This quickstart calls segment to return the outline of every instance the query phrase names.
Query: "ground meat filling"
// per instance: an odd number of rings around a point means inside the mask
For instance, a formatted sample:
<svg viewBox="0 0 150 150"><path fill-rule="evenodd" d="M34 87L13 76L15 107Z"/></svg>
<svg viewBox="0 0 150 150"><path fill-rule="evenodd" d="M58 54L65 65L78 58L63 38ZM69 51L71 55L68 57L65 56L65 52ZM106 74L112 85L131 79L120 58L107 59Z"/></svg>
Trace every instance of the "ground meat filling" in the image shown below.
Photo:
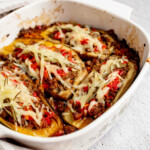
<svg viewBox="0 0 150 150"><path fill-rule="evenodd" d="M70 44L69 40L67 43L65 40L65 39L60 37L60 32L56 29L55 31L49 34L49 37L56 40L61 41L59 42L64 43L70 45ZM68 32L72 32L72 30L70 29L62 29L63 34L66 34ZM67 39L67 36L66 37ZM71 44L71 46L72 46L72 45Z"/></svg>
<svg viewBox="0 0 150 150"><path fill-rule="evenodd" d="M35 39L33 38L39 39L43 38L40 36L40 33L44 31L47 27L48 26L43 25L41 26L36 26L35 28L23 29L21 30L18 36L20 38L32 38Z"/></svg>
<svg viewBox="0 0 150 150"><path fill-rule="evenodd" d="M35 121L34 121L32 117L28 116L22 116L21 118L21 127L27 128L30 129L34 129L36 130L46 128L50 126L51 122L51 120L52 116L51 115L48 119L48 115L43 115L43 119L42 119L40 127ZM8 121L13 124L17 123L17 126L20 126L20 125L16 120L15 122L14 118L7 113L8 109L10 112L11 110L12 109L7 107L7 111L5 110L4 109L0 115L3 119ZM45 110L45 114L47 114L46 112ZM53 114L52 112L51 114Z"/></svg>
<svg viewBox="0 0 150 150"><path fill-rule="evenodd" d="M118 88L118 83L120 82L118 77L117 79L107 85L110 89L108 93L105 95L104 96L105 105L99 102L98 101L96 98L91 99L88 103L86 103L84 107L81 110L81 103L79 101L73 102L75 101L71 100L69 102L74 110L76 111L74 113L73 111L73 116L77 121L77 119L81 119L81 118L89 116L94 118L94 119L98 117L106 111L112 104L112 103L116 96L120 88L119 86ZM112 71L112 72L117 71L119 71L119 75L124 79L126 77L128 70L128 66L120 69L119 67L119 69L117 68ZM90 106L93 101L95 102L93 106L91 108ZM107 80L108 76L107 77L106 75L105 80Z"/></svg>
<svg viewBox="0 0 150 150"><path fill-rule="evenodd" d="M55 29L55 31L49 34L49 37L56 40L61 41L59 42L64 43L71 46L72 47L74 47L74 45L72 45L72 44L69 40L65 40L69 38L68 37L66 34L69 32L73 32L72 31L71 29L62 29L62 33L65 35L65 39L64 37L61 37L61 34L59 30L57 29ZM107 45L110 41L109 39L102 35L102 36L101 38L98 32L96 32L96 29L92 28L91 32L88 34L90 35L94 38L96 38L102 43L103 43L102 49L105 50L104 54L110 53L105 49L107 49ZM83 39L80 41L81 45L85 45L89 43L89 39ZM99 53L99 50L98 50L96 45L94 45L94 51L95 53ZM76 25L82 28L82 29L86 29L86 27L84 26L82 26L79 24ZM85 51L86 52L91 52L91 49L90 48L86 48ZM54 24L52 25L51 26L51 27L54 26L54 25L59 26L58 24Z"/></svg>
<svg viewBox="0 0 150 150"><path fill-rule="evenodd" d="M94 118L94 119L98 117L105 112L105 106L102 104L98 102L96 98L92 98L94 99L90 100L90 102L86 103L84 107L81 109L81 105L80 102L75 103L75 101L74 103L72 99L70 102L71 104L72 102L72 106L75 111L74 113L73 111L73 115L74 119L78 120L79 119L83 118L84 117L89 117L87 116ZM93 105L93 107L89 109L90 103L93 103L91 102L95 101L95 105Z"/></svg>
<svg viewBox="0 0 150 150"><path fill-rule="evenodd" d="M101 62L97 59L93 59L91 60L85 60L85 65L88 72L89 74L94 68L98 73L99 71L101 66Z"/></svg>
<svg viewBox="0 0 150 150"><path fill-rule="evenodd" d="M54 93L58 94L62 91L66 90L67 88L64 86L62 84L54 75L55 74L51 73L52 77L52 79L50 79L48 73L46 69L45 68L44 75L42 85L40 88L43 92L44 90L44 89L48 91L52 91L49 93ZM23 50L20 48L16 48L14 51L14 52L12 56L13 58L17 58L17 60L19 59L20 61L24 63L26 59L30 59L28 60L32 62L31 68L38 72L40 71L40 68L35 59L34 55L32 53L24 54L20 55L20 54ZM72 68L70 67L68 67L68 71L69 70L67 74L62 70L57 70L57 72L61 77L63 80L67 80L69 77L69 82L72 84L74 84L75 78L78 74L78 72L76 71L72 71ZM60 64L56 63L54 64L60 66ZM37 80L37 84L41 84L38 82Z"/></svg>
<svg viewBox="0 0 150 150"><path fill-rule="evenodd" d="M52 107L56 110L59 115L61 115L64 111L65 113L65 111L67 107L67 103L63 101L58 100L54 100L52 97L48 99L48 101Z"/></svg>
<svg viewBox="0 0 150 150"><path fill-rule="evenodd" d="M120 56L127 56L127 57L129 60L130 61L136 64L138 68L140 60L138 52L137 53L134 49L130 48L125 39L124 39L121 41L119 41L117 36L114 31L115 30L109 30L108 33L109 34L116 40L116 42L114 46L115 46L114 52L113 54Z"/></svg>
<svg viewBox="0 0 150 150"><path fill-rule="evenodd" d="M69 134L75 132L77 129L74 127L70 125L64 125L64 130L65 134Z"/></svg>
<svg viewBox="0 0 150 150"><path fill-rule="evenodd" d="M92 118L96 118L102 115L105 111L106 110L104 105L100 103L98 103L98 104L93 106L89 111L89 116L94 117Z"/></svg>
<svg viewBox="0 0 150 150"><path fill-rule="evenodd" d="M106 94L104 99L105 101L105 107L107 110L110 106L111 108L112 103L118 92L120 88L117 87L117 80L115 84L115 82L111 84L111 87L109 84L110 89L108 93ZM129 69L128 70L128 65L127 67L121 68L119 68L119 76L120 75L124 80L127 74ZM111 72L116 71L118 70L118 69L115 69ZM104 78L107 79L107 76Z"/></svg>
<svg viewBox="0 0 150 150"><path fill-rule="evenodd" d="M38 100L33 102L36 107L41 111L42 107L44 107L43 112L43 117L39 126L32 117L28 115L22 115L21 118L21 123L19 123L16 119L15 112L13 108L13 107L8 106L3 109L0 110L0 116L4 119L10 122L10 123L17 124L17 126L19 126L30 129L37 129L35 130L46 128L50 126L51 125L51 121L54 116L54 112L50 111L50 109L44 105L43 106L43 101L42 103L41 99L38 94L39 92L35 90L37 88L25 74L21 74L21 76L19 72L17 73L13 71L17 68L18 70L21 68L19 68L15 65L13 63L7 62L3 65L5 66L1 66L1 68L4 68L13 72L18 78L19 76L20 81L22 81L25 86L28 87L29 91L33 96L37 98L37 99ZM30 105L29 106L25 106L21 108L25 111L31 111L36 112L34 108ZM4 103L8 103L10 102L10 98L9 100L8 98L4 100ZM20 106L23 106L23 103L17 102ZM7 79L7 75L4 74L4 75Z"/></svg>

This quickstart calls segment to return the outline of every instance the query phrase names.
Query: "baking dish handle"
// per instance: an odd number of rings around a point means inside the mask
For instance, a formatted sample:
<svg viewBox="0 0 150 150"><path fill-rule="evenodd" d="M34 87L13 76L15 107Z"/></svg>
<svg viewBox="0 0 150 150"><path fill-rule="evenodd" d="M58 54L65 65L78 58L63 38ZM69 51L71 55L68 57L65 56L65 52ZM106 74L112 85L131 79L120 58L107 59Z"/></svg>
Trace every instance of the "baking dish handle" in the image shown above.
<svg viewBox="0 0 150 150"><path fill-rule="evenodd" d="M113 14L117 16L122 17L125 19L131 20L129 19L131 19L130 16L131 18L132 8L130 7L120 3L113 0L82 0L82 2L90 5L91 6L92 6L103 9L104 10L107 12L107 11L112 13Z"/></svg>

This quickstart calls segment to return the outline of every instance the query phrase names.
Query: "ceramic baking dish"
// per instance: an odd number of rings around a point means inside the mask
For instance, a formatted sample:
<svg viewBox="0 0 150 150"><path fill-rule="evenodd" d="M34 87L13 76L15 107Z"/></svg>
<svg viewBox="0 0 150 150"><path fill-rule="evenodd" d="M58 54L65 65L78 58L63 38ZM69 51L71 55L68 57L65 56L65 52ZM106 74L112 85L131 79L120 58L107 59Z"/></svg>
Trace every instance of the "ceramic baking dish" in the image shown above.
<svg viewBox="0 0 150 150"><path fill-rule="evenodd" d="M147 70L150 64L145 63L150 54L149 49L149 40L147 35L143 29L138 25L130 19L132 9L128 7L111 0L82 0L82 2L72 0L70 1L62 1L52 0L54 1L47 0L43 0L35 3L31 4L12 13L0 20L0 42L1 40L0 48L12 42L19 32L20 29L23 28L34 27L35 25L48 24L58 21L67 22L77 22L81 24L85 24L106 30L113 29L120 39L126 39L127 43L139 53L141 61L140 64L140 72L135 81L123 96L106 112L104 114L89 125L82 129L72 134L66 135L59 137L43 138L37 137L33 137L21 134L11 130L0 124L0 137L4 137L11 138L25 145L38 149L61 150L63 149L68 150L82 150L87 149L105 134L114 124L118 119L129 104L140 82Z"/></svg>

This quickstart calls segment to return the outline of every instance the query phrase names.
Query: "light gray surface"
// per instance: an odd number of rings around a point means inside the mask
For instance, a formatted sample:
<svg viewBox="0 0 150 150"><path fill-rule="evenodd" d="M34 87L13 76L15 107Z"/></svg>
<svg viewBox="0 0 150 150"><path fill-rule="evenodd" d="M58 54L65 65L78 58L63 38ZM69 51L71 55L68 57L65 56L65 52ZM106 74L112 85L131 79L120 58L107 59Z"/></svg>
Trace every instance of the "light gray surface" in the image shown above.
<svg viewBox="0 0 150 150"><path fill-rule="evenodd" d="M88 150L150 150L150 69L144 77L131 103L123 115L121 119L119 119L118 123L113 127L109 133L108 133L102 138L91 148ZM149 34L150 36L150 0L115 0L121 3L125 4L133 8L133 12L131 18L144 28Z"/></svg>
<svg viewBox="0 0 150 150"><path fill-rule="evenodd" d="M88 150L150 150L150 97L150 83L150 69L144 77L131 103L123 115L112 129L92 147ZM149 11L150 7L150 0L115 0L117 1L125 4L132 7L133 9L132 17L130 17L140 25L150 34L150 15ZM6 144L7 146L7 150L28 150L18 145L13 145L14 142L10 143L10 141L2 140L0 142L0 150L6 150Z"/></svg>

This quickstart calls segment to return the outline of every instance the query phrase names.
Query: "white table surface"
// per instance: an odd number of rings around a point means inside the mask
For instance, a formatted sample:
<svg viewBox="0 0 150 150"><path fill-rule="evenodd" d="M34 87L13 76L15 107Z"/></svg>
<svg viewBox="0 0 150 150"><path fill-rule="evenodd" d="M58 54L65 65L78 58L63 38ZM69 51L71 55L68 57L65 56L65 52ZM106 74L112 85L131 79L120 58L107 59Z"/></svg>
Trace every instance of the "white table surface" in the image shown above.
<svg viewBox="0 0 150 150"><path fill-rule="evenodd" d="M102 138L93 146L88 150L150 150L150 69L144 77L132 101L129 106L126 110L123 115L112 129ZM150 0L115 0L121 3L123 3L133 8L133 12L131 18L143 27L150 35ZM17 145L12 141L4 139L5 140L0 140L0 150L1 150L30 150L19 145ZM6 149L6 145L7 145L7 149Z"/></svg>

